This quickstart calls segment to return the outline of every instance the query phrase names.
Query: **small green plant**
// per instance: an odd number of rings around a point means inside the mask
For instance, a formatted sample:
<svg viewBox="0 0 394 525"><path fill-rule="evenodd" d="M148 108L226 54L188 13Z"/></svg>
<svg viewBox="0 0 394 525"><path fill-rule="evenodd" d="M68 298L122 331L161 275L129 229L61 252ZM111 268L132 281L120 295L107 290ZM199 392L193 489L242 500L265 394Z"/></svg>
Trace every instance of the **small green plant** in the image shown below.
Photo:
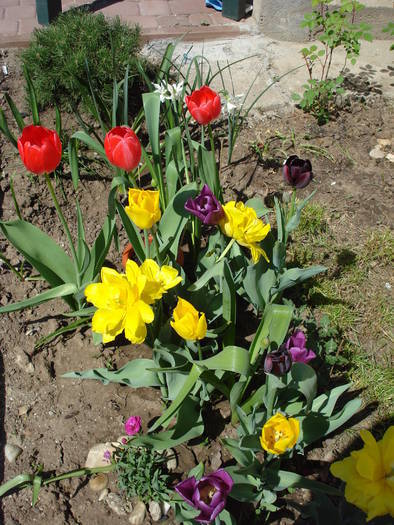
<svg viewBox="0 0 394 525"><path fill-rule="evenodd" d="M356 0L341 0L341 6L333 10L328 7L334 0L312 0L313 12L306 14L301 25L309 29L311 36L316 36L322 46L314 44L309 47L304 47L301 51L309 77L308 82L302 86L305 90L302 96L294 93L292 97L300 106L303 110L309 112L315 116L320 124L327 123L336 105L337 96L343 94L344 90L341 86L344 80L342 73L346 66L348 59L354 65L360 52L361 40L372 41L372 36L369 32L370 26L364 23L356 24L355 19L356 13L365 7ZM345 60L340 72L334 78L330 77L334 52L341 47L345 50Z"/></svg>
<svg viewBox="0 0 394 525"><path fill-rule="evenodd" d="M382 30L382 32L390 34L390 36L393 36L394 34L394 22L389 22L387 26L385 26ZM394 49L394 43L392 43L390 47L390 50L393 51Z"/></svg>
<svg viewBox="0 0 394 525"><path fill-rule="evenodd" d="M112 100L113 79L120 82L123 78L126 65L130 66L129 75L130 82L139 78L135 64L135 59L140 49L140 31L137 26L132 28L121 22L119 18L107 19L101 14L90 14L87 10L72 9L57 18L56 22L47 27L35 30L29 46L22 54L23 63L29 70L36 89L38 106L57 105L67 109L75 109L82 102L84 108L88 110L92 103L90 95L89 85L100 98L96 100L99 105L101 101L108 103Z"/></svg>
<svg viewBox="0 0 394 525"><path fill-rule="evenodd" d="M168 457L148 446L140 446L136 447L131 440L123 444L116 449L113 454L118 481L119 488L125 492L127 498L137 497L141 500L146 503L152 500L157 501L162 501L168 499L168 480L169 476L166 471L166 463Z"/></svg>

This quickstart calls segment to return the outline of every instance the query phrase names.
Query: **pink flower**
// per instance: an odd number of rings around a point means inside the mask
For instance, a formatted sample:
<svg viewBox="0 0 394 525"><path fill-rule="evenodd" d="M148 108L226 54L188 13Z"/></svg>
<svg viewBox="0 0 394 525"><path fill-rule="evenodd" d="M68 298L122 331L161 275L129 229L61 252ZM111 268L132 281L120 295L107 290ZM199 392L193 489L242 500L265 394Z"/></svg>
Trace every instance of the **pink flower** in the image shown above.
<svg viewBox="0 0 394 525"><path fill-rule="evenodd" d="M290 352L291 356L293 362L300 362L306 364L317 356L312 350L309 350L305 347L306 343L306 338L304 333L300 330L296 330L291 337L287 340L286 345L286 349Z"/></svg>
<svg viewBox="0 0 394 525"><path fill-rule="evenodd" d="M132 416L126 421L125 426L125 430L127 434L127 435L132 436L136 434L140 431L141 427L141 418L138 416Z"/></svg>
<svg viewBox="0 0 394 525"><path fill-rule="evenodd" d="M108 450L106 450L103 455L104 459L108 461L110 461L111 457L111 452Z"/></svg>

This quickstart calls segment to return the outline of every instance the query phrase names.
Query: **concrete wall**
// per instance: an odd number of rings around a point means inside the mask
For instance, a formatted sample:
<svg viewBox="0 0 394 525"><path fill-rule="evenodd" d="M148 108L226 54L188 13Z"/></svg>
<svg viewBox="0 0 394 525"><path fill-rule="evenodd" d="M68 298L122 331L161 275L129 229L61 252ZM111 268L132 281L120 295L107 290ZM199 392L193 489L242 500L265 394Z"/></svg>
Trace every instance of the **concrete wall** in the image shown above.
<svg viewBox="0 0 394 525"><path fill-rule="evenodd" d="M309 36L308 31L299 27L306 13L312 11L311 0L254 0L253 15L257 22L263 34L272 38L285 41L307 41ZM386 33L382 33L381 29L394 19L394 0L360 0L367 7L357 14L356 22L363 21L372 25L374 38L381 39L393 39ZM339 1L330 5L340 5Z"/></svg>

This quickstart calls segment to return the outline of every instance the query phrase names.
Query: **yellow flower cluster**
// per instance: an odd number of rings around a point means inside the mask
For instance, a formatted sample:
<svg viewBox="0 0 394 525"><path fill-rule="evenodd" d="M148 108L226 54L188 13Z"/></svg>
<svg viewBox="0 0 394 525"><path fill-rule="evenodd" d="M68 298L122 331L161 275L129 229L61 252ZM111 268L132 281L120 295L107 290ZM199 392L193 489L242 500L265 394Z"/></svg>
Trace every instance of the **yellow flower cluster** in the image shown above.
<svg viewBox="0 0 394 525"><path fill-rule="evenodd" d="M298 420L294 418L287 418L280 413L277 413L266 422L262 429L260 440L261 445L263 449L272 454L279 455L294 447L298 439L300 431L300 425Z"/></svg>
<svg viewBox="0 0 394 525"><path fill-rule="evenodd" d="M120 274L111 268L103 267L101 273L101 282L88 285L85 290L85 295L88 301L98 308L92 319L92 331L102 334L103 342L106 343L111 341L124 330L126 338L133 343L141 343L145 340L147 332L146 325L152 322L154 318L154 314L150 305L161 298L164 293L178 284L182 279L178 274L177 270L169 266L164 266L160 268L154 260L148 259L139 267L134 261L128 260L126 264L126 274Z"/></svg>
<svg viewBox="0 0 394 525"><path fill-rule="evenodd" d="M251 252L253 263L257 263L262 255L269 263L269 260L264 250L257 244L266 237L270 230L270 224L265 224L262 220L258 218L254 209L246 206L241 202L230 201L223 206L224 216L219 225L222 233L229 237L234 238L240 245L248 248Z"/></svg>
<svg viewBox="0 0 394 525"><path fill-rule="evenodd" d="M394 518L394 426L390 426L381 441L377 442L369 431L361 430L360 434L365 446L360 450L351 452L350 456L341 461L333 463L330 468L332 474L346 483L345 494L346 500L363 510L367 515L367 522L378 516L389 514Z"/></svg>

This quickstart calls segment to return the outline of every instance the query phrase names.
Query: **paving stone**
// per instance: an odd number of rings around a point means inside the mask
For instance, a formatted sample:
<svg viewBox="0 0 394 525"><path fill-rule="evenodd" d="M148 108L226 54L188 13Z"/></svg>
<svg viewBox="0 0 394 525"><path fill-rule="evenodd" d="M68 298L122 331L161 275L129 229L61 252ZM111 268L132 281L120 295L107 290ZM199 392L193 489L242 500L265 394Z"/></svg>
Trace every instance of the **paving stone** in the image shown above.
<svg viewBox="0 0 394 525"><path fill-rule="evenodd" d="M6 7L5 12L5 19L8 19L14 21L27 18L34 18L36 14L35 6L17 6L13 5L15 6Z"/></svg>
<svg viewBox="0 0 394 525"><path fill-rule="evenodd" d="M0 7L0 20L4 18L4 10L5 12L4 8Z"/></svg>
<svg viewBox="0 0 394 525"><path fill-rule="evenodd" d="M0 20L0 35L3 36L11 36L17 35L18 28L18 24L16 20Z"/></svg>
<svg viewBox="0 0 394 525"><path fill-rule="evenodd" d="M0 0L0 7L6 7L19 6L19 0Z"/></svg>
<svg viewBox="0 0 394 525"><path fill-rule="evenodd" d="M36 18L33 18L29 19L24 19L20 20L18 30L18 34L20 35L31 34L35 28L38 28L43 27L38 22Z"/></svg>
<svg viewBox="0 0 394 525"><path fill-rule="evenodd" d="M154 16L169 15L170 13L169 5L167 0L144 0L139 3L140 14L144 16Z"/></svg>
<svg viewBox="0 0 394 525"><path fill-rule="evenodd" d="M102 13L106 16L113 17L118 16L122 18L122 19L127 18L133 16L139 16L139 8L137 3L127 2L123 2L119 3L116 3L108 6L98 11Z"/></svg>
<svg viewBox="0 0 394 525"><path fill-rule="evenodd" d="M186 15L173 15L169 16L159 16L157 20L158 20L158 23L159 27L170 27L183 26L187 26L189 22L189 17Z"/></svg>
<svg viewBox="0 0 394 525"><path fill-rule="evenodd" d="M205 8L205 4L204 0L170 0L169 3L170 10L172 14L189 14L200 13L204 12Z"/></svg>
<svg viewBox="0 0 394 525"><path fill-rule="evenodd" d="M134 25L136 24L140 25L143 29L153 29L158 28L158 22L157 17L151 16L125 16L121 18L130 25Z"/></svg>

